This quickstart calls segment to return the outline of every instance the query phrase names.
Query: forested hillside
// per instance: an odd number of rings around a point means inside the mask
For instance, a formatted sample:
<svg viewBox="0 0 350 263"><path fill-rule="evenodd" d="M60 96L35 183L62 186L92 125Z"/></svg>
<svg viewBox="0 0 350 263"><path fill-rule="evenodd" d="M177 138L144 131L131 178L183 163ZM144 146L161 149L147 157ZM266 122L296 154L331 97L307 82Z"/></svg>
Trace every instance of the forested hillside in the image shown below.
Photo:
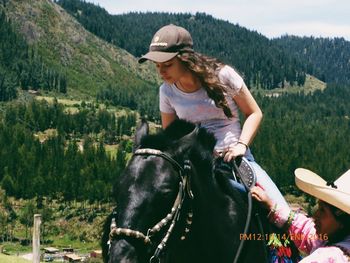
<svg viewBox="0 0 350 263"><path fill-rule="evenodd" d="M123 169L125 164L127 152L131 152L131 144L122 136L130 136L133 128L136 124L136 114L131 112L118 117L104 109L96 110L95 105L81 105L78 113L72 114L66 113L63 106L55 101L51 104L44 101L33 101L29 103L10 103L0 113L0 185L8 195L27 199L44 196L55 198L62 196L64 201L77 201L88 200L92 202L97 201L110 201L113 183ZM106 153L105 144L119 144L115 158ZM46 133L46 135L39 137L39 133Z"/></svg>
<svg viewBox="0 0 350 263"><path fill-rule="evenodd" d="M64 93L66 92L67 82L65 74L56 70L44 63L42 57L37 52L35 48L29 47L23 36L16 31L14 26L6 16L3 10L0 7L0 101L7 101L16 98L17 94L17 86L24 90L33 89L40 89L48 91L53 90Z"/></svg>
<svg viewBox="0 0 350 263"><path fill-rule="evenodd" d="M155 105L157 98L156 82L160 82L152 64L139 65L134 57L124 50L107 43L87 31L59 6L48 0L35 0L24 1L14 0L5 3L1 3L0 8L3 12L1 18L5 23L2 25L4 37L0 37L0 44L3 55L0 64L14 74L6 74L6 84L13 92L17 86L25 86L24 89L30 89L46 91L52 90L64 92L68 91L68 95L85 99L94 96L114 104L126 106L133 109L137 109L141 114L149 116L158 116L158 111ZM115 96L111 98L106 91L124 94L121 96ZM8 30L11 34L5 38ZM6 95L12 98L14 95ZM1 88L1 92L6 88Z"/></svg>
<svg viewBox="0 0 350 263"><path fill-rule="evenodd" d="M244 76L246 81L250 86L271 89L284 86L285 82L303 84L305 80L305 73L308 65L301 63L288 53L279 48L268 39L262 35L256 32L250 31L238 25L234 25L226 21L216 19L209 15L198 13L194 15L190 14L148 13L131 13L123 15L109 15L104 9L89 3L78 0L58 0L57 2L78 20L85 28L111 43L125 49L135 56L139 57L147 52L150 40L155 32L162 26L171 23L183 26L189 30L193 36L195 48L198 52L217 57L223 61L232 65L238 69Z"/></svg>
<svg viewBox="0 0 350 263"><path fill-rule="evenodd" d="M313 67L307 70L307 72L328 83L350 84L350 42L342 38L337 38L333 39L327 38L300 37L290 36L285 36L273 40L274 43L286 51L291 53L300 61L306 65L313 65Z"/></svg>
<svg viewBox="0 0 350 263"><path fill-rule="evenodd" d="M317 91L313 95L297 94L284 95L277 98L271 97L257 97L258 101L264 113L264 119L261 127L253 144L253 153L256 158L264 167L278 185L284 188L295 184L293 172L298 167L303 167L308 168L316 172L326 179L333 180L350 168L350 159L348 143L350 140L350 109L349 105L350 91L350 86L330 85L323 92Z"/></svg>
<svg viewBox="0 0 350 263"><path fill-rule="evenodd" d="M130 135L136 121L136 116L132 113L117 118L106 110L97 110L92 106L81 106L79 112L73 115L64 112L63 108L56 101L52 104L34 101L27 105L17 104L9 104L0 115L0 185L8 194L21 198L31 198L37 196L49 196L53 198L62 195L67 200L76 200L107 201L111 196L112 184L124 167L127 153L131 151L132 146L128 140L122 140L123 135ZM348 102L350 95L350 87L340 86L330 86L323 92L316 92L312 95L297 94L280 96L276 98L257 96L258 101L264 113L264 121L252 147L255 157L268 172L277 184L284 189L293 184L293 171L298 167L310 168L328 179L334 179L350 167L350 160L347 143L350 139L350 109ZM119 144L116 159L110 157L103 148L106 143ZM46 131L52 128L55 132L41 142L35 134ZM80 141L82 146L78 147Z"/></svg>

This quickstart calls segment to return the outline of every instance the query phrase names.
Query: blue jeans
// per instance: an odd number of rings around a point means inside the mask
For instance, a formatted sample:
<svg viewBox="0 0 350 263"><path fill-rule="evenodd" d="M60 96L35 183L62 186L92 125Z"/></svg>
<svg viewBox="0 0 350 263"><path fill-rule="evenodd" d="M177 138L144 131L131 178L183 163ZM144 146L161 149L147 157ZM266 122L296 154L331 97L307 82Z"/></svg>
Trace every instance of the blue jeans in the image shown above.
<svg viewBox="0 0 350 263"><path fill-rule="evenodd" d="M245 193L247 192L244 186L236 181L232 179L229 179L229 181L233 188L235 188L241 192Z"/></svg>
<svg viewBox="0 0 350 263"><path fill-rule="evenodd" d="M266 171L262 169L260 165L258 164L253 160L249 160L250 165L252 166L256 174L257 178L257 184L261 185L264 189L268 195L279 207L283 207L288 206L287 202L286 201L281 193L275 184L266 172Z"/></svg>
<svg viewBox="0 0 350 263"><path fill-rule="evenodd" d="M250 166L253 168L257 178L257 184L258 184L264 188L270 198L280 207L288 206L288 205L283 196L275 184L266 172L266 171L262 169L260 165L255 162L254 158L250 153L246 158L249 162ZM231 179L229 181L232 186L241 192L246 192L246 191L245 187L241 184ZM224 169L231 169L226 167L232 167L230 166L232 165L227 163Z"/></svg>

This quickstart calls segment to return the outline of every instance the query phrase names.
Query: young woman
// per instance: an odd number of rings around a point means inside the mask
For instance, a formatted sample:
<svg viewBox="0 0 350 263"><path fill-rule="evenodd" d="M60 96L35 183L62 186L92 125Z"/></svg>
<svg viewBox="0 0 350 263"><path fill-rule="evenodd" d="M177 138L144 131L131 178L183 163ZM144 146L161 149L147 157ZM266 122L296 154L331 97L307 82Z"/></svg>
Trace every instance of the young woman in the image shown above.
<svg viewBox="0 0 350 263"><path fill-rule="evenodd" d="M164 129L178 117L201 125L214 134L217 140L214 155L223 157L225 162L229 162L238 156L245 156L257 176L257 183L269 192L274 200L281 205L286 205L285 200L273 182L263 169L256 163L250 151L249 146L252 142L262 119L262 112L239 74L231 67L220 62L216 59L208 57L194 51L192 37L186 29L171 24L163 27L156 32L151 42L148 53L139 59L140 63L149 60L154 62L161 77L164 81L160 88L160 106L162 125ZM240 125L239 110L243 113L245 120L243 126Z"/></svg>
<svg viewBox="0 0 350 263"><path fill-rule="evenodd" d="M302 214L293 212L288 206L280 206L275 203L264 190L259 187L253 187L251 190L253 198L261 202L270 211L269 216L270 221L280 227L284 227L288 231L288 235L298 248L302 252L307 255L300 263L307 263L318 262L316 263L350 262L350 192L349 188L350 182L350 169L334 182L326 182L316 174L306 169L298 168L295 172L296 185L305 192L319 199L318 204L318 208L311 219Z"/></svg>

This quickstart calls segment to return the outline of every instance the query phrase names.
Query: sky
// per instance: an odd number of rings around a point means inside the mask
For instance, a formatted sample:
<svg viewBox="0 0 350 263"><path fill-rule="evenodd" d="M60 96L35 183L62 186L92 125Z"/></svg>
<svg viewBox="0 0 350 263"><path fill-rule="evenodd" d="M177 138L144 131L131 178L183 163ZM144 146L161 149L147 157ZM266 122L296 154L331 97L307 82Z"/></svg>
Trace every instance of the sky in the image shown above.
<svg viewBox="0 0 350 263"><path fill-rule="evenodd" d="M204 12L211 15L216 18L226 20L234 24L238 24L250 30L256 31L270 38L278 37L286 34L300 36L329 37L343 37L350 42L350 0L171 0L126 0L122 1L118 0L86 0L106 9L111 14L120 14L137 11L142 12L158 12L189 13Z"/></svg>

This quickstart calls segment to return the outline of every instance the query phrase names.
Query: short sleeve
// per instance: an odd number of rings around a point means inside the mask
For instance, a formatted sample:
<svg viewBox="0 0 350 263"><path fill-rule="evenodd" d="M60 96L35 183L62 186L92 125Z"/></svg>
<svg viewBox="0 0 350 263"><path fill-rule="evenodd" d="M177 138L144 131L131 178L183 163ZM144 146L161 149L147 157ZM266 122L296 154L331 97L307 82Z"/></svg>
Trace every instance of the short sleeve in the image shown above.
<svg viewBox="0 0 350 263"><path fill-rule="evenodd" d="M226 65L220 70L218 76L221 82L229 87L228 94L232 96L234 96L238 94L242 87L244 83L244 81L242 77L231 67Z"/></svg>
<svg viewBox="0 0 350 263"><path fill-rule="evenodd" d="M175 113L175 109L173 107L170 102L171 97L170 96L170 88L165 84L164 84L160 86L159 93L159 108L161 112L166 113Z"/></svg>

